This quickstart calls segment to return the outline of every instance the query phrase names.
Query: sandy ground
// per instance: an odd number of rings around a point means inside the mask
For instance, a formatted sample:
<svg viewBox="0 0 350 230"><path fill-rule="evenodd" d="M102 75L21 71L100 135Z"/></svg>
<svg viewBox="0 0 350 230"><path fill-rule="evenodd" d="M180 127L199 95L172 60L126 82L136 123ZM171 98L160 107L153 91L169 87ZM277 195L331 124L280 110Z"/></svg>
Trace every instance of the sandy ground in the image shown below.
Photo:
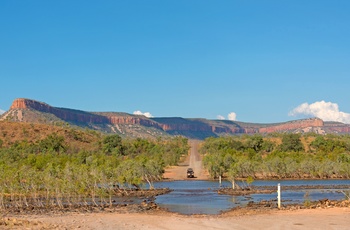
<svg viewBox="0 0 350 230"><path fill-rule="evenodd" d="M25 219L39 223L35 225L18 228L9 228L12 229L102 229L106 230L111 229L134 229L138 230L143 229L148 229L159 230L157 229L171 230L222 229L270 229L274 230L281 229L334 229L341 230L350 229L350 208L332 208L328 209L308 209L289 211L271 211L267 213L236 216L233 212L218 216L186 216L170 213L158 212L152 214L142 213L131 213L127 214L113 213L69 214L71 215L43 216L26 216ZM41 226L52 226L44 228Z"/></svg>

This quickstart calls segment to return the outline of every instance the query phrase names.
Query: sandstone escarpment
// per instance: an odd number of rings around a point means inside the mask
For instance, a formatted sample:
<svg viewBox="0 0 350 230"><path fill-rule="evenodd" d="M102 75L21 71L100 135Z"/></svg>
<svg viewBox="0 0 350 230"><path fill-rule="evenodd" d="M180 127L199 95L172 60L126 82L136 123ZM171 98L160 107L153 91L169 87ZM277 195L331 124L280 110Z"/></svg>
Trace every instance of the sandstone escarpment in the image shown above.
<svg viewBox="0 0 350 230"><path fill-rule="evenodd" d="M129 114L120 115L116 115L116 113L91 113L78 110L69 109L65 108L61 108L53 107L45 103L33 100L21 98L15 100L10 108L11 110L26 109L31 109L45 113L50 113L65 121L70 121L76 123L82 123L105 124L112 124L114 125L119 124L140 125L158 128L162 128L162 126L155 122L145 117L139 116L133 116Z"/></svg>
<svg viewBox="0 0 350 230"><path fill-rule="evenodd" d="M45 103L40 102L33 100L21 98L15 100L10 108L11 110L20 109L33 109L44 113L48 113L52 114L61 119L65 121L69 121L77 123L109 123L108 118L90 113L82 111L62 108L53 107Z"/></svg>
<svg viewBox="0 0 350 230"><path fill-rule="evenodd" d="M197 124L162 124L162 127L164 131L171 131L175 130L182 131L194 131L211 132L212 130L211 126L204 124L199 125Z"/></svg>
<svg viewBox="0 0 350 230"><path fill-rule="evenodd" d="M182 133L194 132L198 133L200 132L205 133L210 136L215 136L223 134L251 134L259 132L256 128L247 127L243 127L234 122L228 121L212 121L204 119L195 119L173 118L152 118L156 121L161 124L162 129L167 132L184 134Z"/></svg>
<svg viewBox="0 0 350 230"><path fill-rule="evenodd" d="M306 132L318 130L322 133L350 133L350 125L334 122L327 122L326 124L320 119L316 118L299 120L282 123L272 124L259 124L224 120L190 119L177 117L157 118L148 118L144 116L118 112L88 112L71 109L54 107L42 102L21 98L14 101L9 111L1 116L0 120L4 120L35 123L44 123L59 124L63 121L70 124L107 132L124 134L130 132L132 137L139 132L151 133L165 135L182 135L191 138L199 138L201 139L212 136L261 133L284 132Z"/></svg>
<svg viewBox="0 0 350 230"><path fill-rule="evenodd" d="M250 134L257 133L258 131L257 129L251 128L233 127L227 127L229 126L224 127L212 126L212 129L214 133L218 133L219 134L223 133L232 134Z"/></svg>
<svg viewBox="0 0 350 230"><path fill-rule="evenodd" d="M203 121L194 119L174 118L153 118L153 120L157 121L161 126L161 128L165 131L169 132L173 131L184 132L182 131L191 132L205 132L209 133L213 132L213 126Z"/></svg>
<svg viewBox="0 0 350 230"><path fill-rule="evenodd" d="M350 126L349 124L345 124L337 122L325 122L324 124L324 128L327 132L334 133L350 133Z"/></svg>
<svg viewBox="0 0 350 230"><path fill-rule="evenodd" d="M313 118L309 119L306 119L293 121L285 123L275 125L267 127L259 128L259 133L268 133L284 131L293 130L302 128L313 127L321 127L324 125L323 120L322 120L318 118Z"/></svg>
<svg viewBox="0 0 350 230"><path fill-rule="evenodd" d="M106 116L111 124L115 125L122 124L134 125L135 124L144 126L149 127L153 127L158 129L162 129L162 125L158 124L158 123L151 120L145 117L137 116L130 116L132 115L126 116L108 115L106 115Z"/></svg>

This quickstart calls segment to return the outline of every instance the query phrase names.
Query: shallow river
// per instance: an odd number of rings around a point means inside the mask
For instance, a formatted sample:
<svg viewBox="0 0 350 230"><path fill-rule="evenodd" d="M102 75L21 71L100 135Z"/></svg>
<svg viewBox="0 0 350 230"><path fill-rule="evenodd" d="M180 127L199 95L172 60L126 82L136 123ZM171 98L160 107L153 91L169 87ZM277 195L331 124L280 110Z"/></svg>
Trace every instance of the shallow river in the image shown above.
<svg viewBox="0 0 350 230"><path fill-rule="evenodd" d="M183 181L159 182L155 184L156 187L161 188L167 187L173 190L172 192L164 195L158 196L157 197L155 202L161 207L166 208L170 211L185 214L217 214L223 211L239 206L244 207L250 201L258 202L262 200L273 200L277 198L277 192L272 194L255 194L247 196L218 195L217 190L220 184L216 181L194 181L188 180ZM262 181L254 181L251 185L260 186L276 186L276 192L277 190L277 184L280 183L282 192L282 203L302 203L306 199L312 201L327 198L331 200L339 200L345 198L344 194L339 191L339 189L324 189L292 190L283 190L283 186L317 185L350 185L350 180L287 180L277 181L266 180ZM231 182L223 181L222 186L225 187L231 187Z"/></svg>

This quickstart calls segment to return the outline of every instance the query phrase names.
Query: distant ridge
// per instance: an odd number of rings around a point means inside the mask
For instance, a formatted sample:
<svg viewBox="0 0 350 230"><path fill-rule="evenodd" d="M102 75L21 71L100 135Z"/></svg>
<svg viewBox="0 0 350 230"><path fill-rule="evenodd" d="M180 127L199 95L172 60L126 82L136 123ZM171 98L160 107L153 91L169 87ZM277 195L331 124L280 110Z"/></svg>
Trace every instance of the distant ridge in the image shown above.
<svg viewBox="0 0 350 230"><path fill-rule="evenodd" d="M155 118L150 118L140 115L135 115L119 112L88 112L79 110L64 108L53 107L45 103L30 99L20 98L14 100L9 110L0 116L0 121L4 120L16 122L37 123L60 125L70 125L97 130L108 133L116 133L123 136L134 137L153 137L175 135L181 135L189 138L200 139L213 136L248 134L262 133L263 134L275 132L289 132L302 133L306 132L327 133L350 133L350 126L339 122L325 122L318 118L313 118L270 124L259 124L235 121L199 119L175 117Z"/></svg>

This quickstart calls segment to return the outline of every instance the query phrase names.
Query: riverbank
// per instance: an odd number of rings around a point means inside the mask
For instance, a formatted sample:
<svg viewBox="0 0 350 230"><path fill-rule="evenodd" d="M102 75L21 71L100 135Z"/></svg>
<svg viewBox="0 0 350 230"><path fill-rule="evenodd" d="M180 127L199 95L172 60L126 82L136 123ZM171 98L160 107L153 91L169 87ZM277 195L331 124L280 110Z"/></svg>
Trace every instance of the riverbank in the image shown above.
<svg viewBox="0 0 350 230"><path fill-rule="evenodd" d="M82 213L50 214L43 215L7 216L2 218L0 222L0 229L99 229L118 229L122 230L127 229L134 229L138 230L145 229L192 230L199 227L202 229L299 229L349 229L350 225L349 221L350 213L350 207L334 207L332 208L300 209L296 210L251 210L239 211L235 210L219 215L189 215L189 216L166 212L162 210L157 210L144 213L120 212Z"/></svg>
<svg viewBox="0 0 350 230"><path fill-rule="evenodd" d="M269 194L276 193L276 186L252 186L234 189L226 187L221 188L217 189L219 194L232 195L236 195L234 196L241 195L262 194ZM320 190L327 190L325 189L332 190L348 190L350 189L350 185L346 184L342 185L291 185L283 186L283 190L296 191L317 189Z"/></svg>

